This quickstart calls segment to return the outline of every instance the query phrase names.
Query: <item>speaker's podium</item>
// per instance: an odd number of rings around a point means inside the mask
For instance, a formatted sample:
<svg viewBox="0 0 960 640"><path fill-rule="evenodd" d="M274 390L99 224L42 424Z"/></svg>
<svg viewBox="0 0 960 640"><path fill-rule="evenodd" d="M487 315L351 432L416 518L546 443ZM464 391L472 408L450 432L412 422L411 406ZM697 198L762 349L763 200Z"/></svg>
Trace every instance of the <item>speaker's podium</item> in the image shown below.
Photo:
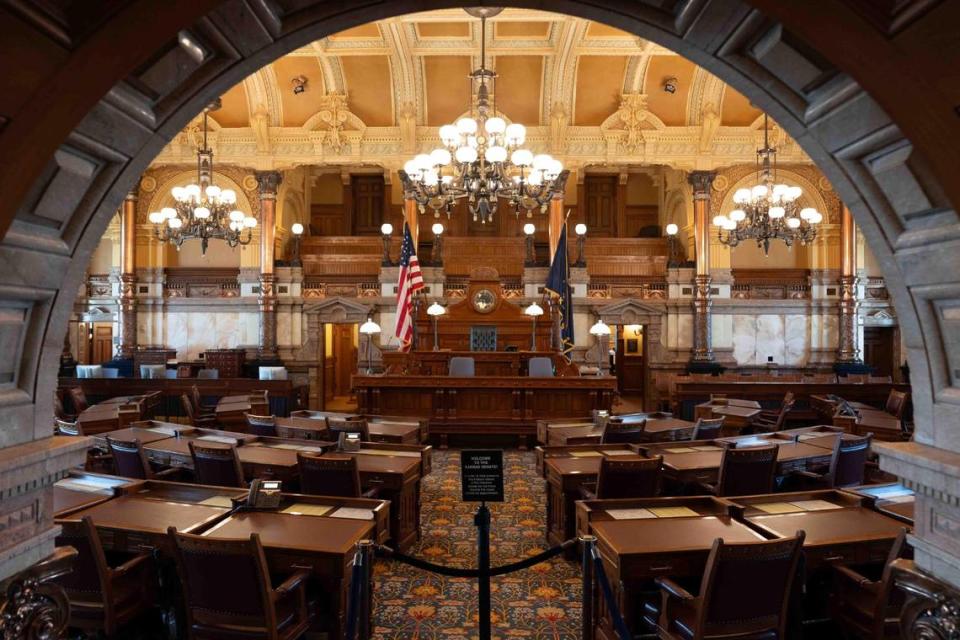
<svg viewBox="0 0 960 640"><path fill-rule="evenodd" d="M545 315L533 327L533 319L504 296L496 270L482 268L474 270L463 300L451 305L435 325L422 307L415 319L417 327L414 349L405 353L384 353L385 374L353 376L353 384L361 414L430 417L430 433L438 436L443 446L451 435L516 435L522 444L535 435L537 420L586 416L593 410L610 410L616 386L615 378L607 376L580 377L577 369L551 348L553 324ZM435 337L439 348L433 351Z"/></svg>

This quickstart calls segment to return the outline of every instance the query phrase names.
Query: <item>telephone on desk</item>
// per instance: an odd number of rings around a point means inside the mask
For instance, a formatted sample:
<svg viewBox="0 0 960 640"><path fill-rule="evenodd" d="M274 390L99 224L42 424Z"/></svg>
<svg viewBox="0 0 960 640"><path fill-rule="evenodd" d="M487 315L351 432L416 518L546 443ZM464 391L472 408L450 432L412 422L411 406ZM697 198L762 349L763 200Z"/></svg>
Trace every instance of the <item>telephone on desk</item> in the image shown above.
<svg viewBox="0 0 960 640"><path fill-rule="evenodd" d="M275 509L279 508L281 500L281 481L277 480L258 479L252 480L249 491L246 504L247 508L264 509Z"/></svg>
<svg viewBox="0 0 960 640"><path fill-rule="evenodd" d="M338 451L349 452L356 452L361 450L361 434L357 432L350 432L340 431L338 438Z"/></svg>

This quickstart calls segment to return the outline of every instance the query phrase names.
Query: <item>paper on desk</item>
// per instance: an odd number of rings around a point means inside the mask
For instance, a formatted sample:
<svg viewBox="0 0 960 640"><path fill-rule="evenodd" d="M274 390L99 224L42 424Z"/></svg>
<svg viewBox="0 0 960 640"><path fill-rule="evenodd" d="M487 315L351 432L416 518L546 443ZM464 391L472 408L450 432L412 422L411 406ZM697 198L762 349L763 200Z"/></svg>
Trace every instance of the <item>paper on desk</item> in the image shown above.
<svg viewBox="0 0 960 640"><path fill-rule="evenodd" d="M195 438L198 440L221 443L225 444L236 445L238 444L238 439L230 437L209 435L205 435Z"/></svg>
<svg viewBox="0 0 960 640"><path fill-rule="evenodd" d="M800 501L795 501L790 503L801 509L807 511L814 511L836 509L842 508L841 506L825 500L804 500Z"/></svg>
<svg viewBox="0 0 960 640"><path fill-rule="evenodd" d="M759 510L769 514L778 514L795 512L801 509L794 504L783 502L774 502L772 503L759 504L753 505Z"/></svg>
<svg viewBox="0 0 960 640"><path fill-rule="evenodd" d="M111 494L113 488L129 481L104 478L66 478L56 483L59 487L72 490L91 493L101 493L107 495Z"/></svg>
<svg viewBox="0 0 960 640"><path fill-rule="evenodd" d="M571 451L570 454L573 457L599 457L604 454L599 451L589 450L587 451Z"/></svg>
<svg viewBox="0 0 960 640"><path fill-rule="evenodd" d="M871 487L866 487L860 490L861 492L875 497L879 499L890 499L897 497L904 496L913 497L914 493L913 491L901 485L898 484L894 485Z"/></svg>
<svg viewBox="0 0 960 640"><path fill-rule="evenodd" d="M269 445L270 448L314 452L322 453L325 449L322 447L305 445L301 445L282 443L283 444Z"/></svg>
<svg viewBox="0 0 960 640"><path fill-rule="evenodd" d="M613 450L604 450L600 453L604 454L602 455L611 456L637 455L635 451L625 449L617 449Z"/></svg>
<svg viewBox="0 0 960 640"><path fill-rule="evenodd" d="M368 509L341 507L334 512L330 517L349 519L374 520L374 512Z"/></svg>
<svg viewBox="0 0 960 640"><path fill-rule="evenodd" d="M658 507L649 509L656 517L661 518L685 517L694 516L698 516L699 514L690 508L682 506L677 506L675 507Z"/></svg>
<svg viewBox="0 0 960 640"><path fill-rule="evenodd" d="M902 494L887 498L887 497L882 498L884 503L903 503L912 502L916 499L912 492L908 494Z"/></svg>
<svg viewBox="0 0 960 640"><path fill-rule="evenodd" d="M176 436L178 430L174 428L170 427L151 427L146 429L146 431L164 435L172 436Z"/></svg>
<svg viewBox="0 0 960 640"><path fill-rule="evenodd" d="M632 509L609 509L605 511L610 517L616 520L622 520L645 519L657 517L650 510L642 508L636 508Z"/></svg>
<svg viewBox="0 0 960 640"><path fill-rule="evenodd" d="M691 447L692 450L697 451L719 451L724 448L714 445L698 445L700 446Z"/></svg>
<svg viewBox="0 0 960 640"><path fill-rule="evenodd" d="M695 452L697 449L690 447L673 447L671 448L667 448L663 449L664 452L671 453L688 453Z"/></svg>
<svg viewBox="0 0 960 640"><path fill-rule="evenodd" d="M281 510L281 513L297 515L316 516L322 516L326 514L334 508L333 506L304 503L295 503Z"/></svg>
<svg viewBox="0 0 960 640"><path fill-rule="evenodd" d="M233 508L233 503L230 496L222 495L215 495L217 496L212 496L204 500L197 503L197 505L224 508Z"/></svg>

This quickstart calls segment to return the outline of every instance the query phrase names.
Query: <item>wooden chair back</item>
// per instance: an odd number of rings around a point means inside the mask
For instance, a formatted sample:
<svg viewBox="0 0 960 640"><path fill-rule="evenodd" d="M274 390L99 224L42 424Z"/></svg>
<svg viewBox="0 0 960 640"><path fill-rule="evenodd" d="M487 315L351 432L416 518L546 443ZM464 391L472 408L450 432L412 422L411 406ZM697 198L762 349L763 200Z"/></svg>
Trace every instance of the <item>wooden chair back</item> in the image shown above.
<svg viewBox="0 0 960 640"><path fill-rule="evenodd" d="M775 422L770 430L775 432L783 429L786 421L787 414L792 410L795 403L795 395L791 392L787 392L784 397Z"/></svg>
<svg viewBox="0 0 960 640"><path fill-rule="evenodd" d="M659 493L662 465L662 457L658 456L654 458L635 460L618 460L605 456L601 460L601 464L597 484L597 499L616 499L650 497L655 496Z"/></svg>
<svg viewBox="0 0 960 640"><path fill-rule="evenodd" d="M885 411L902 420L909 395L907 392L891 389L885 404Z"/></svg>
<svg viewBox="0 0 960 640"><path fill-rule="evenodd" d="M59 392L55 391L53 395L54 403L54 410L56 418L65 420L68 418L68 414L66 413L61 395Z"/></svg>
<svg viewBox="0 0 960 640"><path fill-rule="evenodd" d="M259 436L277 437L276 422L276 416L270 415L269 416L255 415L251 413L245 413L249 433Z"/></svg>
<svg viewBox="0 0 960 640"><path fill-rule="evenodd" d="M328 417L328 427L331 433L332 438L336 440L341 432L355 433L359 433L361 442L369 442L370 440L368 423L366 419L357 417L343 418L338 418Z"/></svg>
<svg viewBox="0 0 960 640"><path fill-rule="evenodd" d="M623 418L614 416L610 418L605 425L601 439L602 444L619 444L623 443L636 444L644 441L645 435L646 420L632 421L625 424Z"/></svg>
<svg viewBox="0 0 960 640"><path fill-rule="evenodd" d="M55 421L55 430L57 434L69 436L83 436L83 430L81 425L77 422L73 422L56 418Z"/></svg>
<svg viewBox="0 0 960 640"><path fill-rule="evenodd" d="M904 597L903 593L895 589L892 563L899 558L904 555L905 550L909 549L906 544L907 528L902 528L888 554L881 576L879 587L876 593L876 600L874 604L873 621L875 626L873 638L883 638L887 619L894 617L898 618ZM895 610L896 614L891 615L887 612L887 608Z"/></svg>
<svg viewBox="0 0 960 640"><path fill-rule="evenodd" d="M80 414L89 407L89 404L82 388L80 387L71 387L67 390L73 404L76 414Z"/></svg>
<svg viewBox="0 0 960 640"><path fill-rule="evenodd" d="M193 461L196 480L198 484L246 488L242 466L236 451L236 447L232 445L211 446L191 441L188 444Z"/></svg>
<svg viewBox="0 0 960 640"><path fill-rule="evenodd" d="M720 437L721 432L724 421L723 417L712 419L699 418L696 422L692 433L691 440L710 440Z"/></svg>
<svg viewBox="0 0 960 640"><path fill-rule="evenodd" d="M185 393L181 395L181 405L188 424L191 426L198 426L198 412L191 398Z"/></svg>
<svg viewBox="0 0 960 640"><path fill-rule="evenodd" d="M112 456L115 474L122 477L140 479L150 479L153 475L149 462L139 439L129 440L119 440L106 436L107 447Z"/></svg>
<svg viewBox="0 0 960 640"><path fill-rule="evenodd" d="M55 540L55 546L71 546L78 550L78 554L72 571L55 580L64 590L72 601L75 594L85 600L101 603L107 608L112 606L111 599L106 597L109 589L108 582L108 566L100 538L90 516L85 516L77 526L64 528Z"/></svg>
<svg viewBox="0 0 960 640"><path fill-rule="evenodd" d="M855 438L836 437L828 475L832 487L847 487L860 485L864 483L866 464L870 454L870 450L873 434L869 433L864 436Z"/></svg>
<svg viewBox="0 0 960 640"><path fill-rule="evenodd" d="M738 449L729 447L724 450L719 471L716 495L721 496L736 496L760 494L773 492L777 461L778 446L774 445Z"/></svg>
<svg viewBox="0 0 960 640"><path fill-rule="evenodd" d="M178 572L182 582L189 638L240 637L229 633L230 628L245 631L244 637L274 639L278 637L278 623L273 602L269 570L259 535L253 532L248 540L215 540L201 536L179 533L172 527L167 531L172 543Z"/></svg>
<svg viewBox="0 0 960 640"><path fill-rule="evenodd" d="M759 638L774 637L778 639L785 638L787 615L791 591L796 580L798 564L805 534L800 530L794 537L753 543L727 544L720 539L715 540L708 559L700 590L700 600L692 638L701 638L714 636Z"/></svg>
<svg viewBox="0 0 960 640"><path fill-rule="evenodd" d="M191 386L190 399L192 403L193 409L195 415L200 415L202 408L202 397L199 390L198 386L195 384Z"/></svg>
<svg viewBox="0 0 960 640"><path fill-rule="evenodd" d="M351 497L360 497L362 492L356 458L352 456L344 455L320 455L300 452L297 456L300 481L300 491L306 494Z"/></svg>

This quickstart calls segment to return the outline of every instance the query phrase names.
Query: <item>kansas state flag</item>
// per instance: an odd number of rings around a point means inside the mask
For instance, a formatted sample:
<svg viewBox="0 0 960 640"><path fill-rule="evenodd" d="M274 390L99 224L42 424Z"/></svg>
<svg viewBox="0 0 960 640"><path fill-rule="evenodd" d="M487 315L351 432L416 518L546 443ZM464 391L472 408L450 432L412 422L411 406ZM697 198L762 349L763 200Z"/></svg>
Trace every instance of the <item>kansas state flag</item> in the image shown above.
<svg viewBox="0 0 960 640"><path fill-rule="evenodd" d="M559 306L560 312L562 352L565 358L574 347L574 333L572 295L572 289L569 283L569 272L566 224L562 229L545 287L547 291Z"/></svg>

